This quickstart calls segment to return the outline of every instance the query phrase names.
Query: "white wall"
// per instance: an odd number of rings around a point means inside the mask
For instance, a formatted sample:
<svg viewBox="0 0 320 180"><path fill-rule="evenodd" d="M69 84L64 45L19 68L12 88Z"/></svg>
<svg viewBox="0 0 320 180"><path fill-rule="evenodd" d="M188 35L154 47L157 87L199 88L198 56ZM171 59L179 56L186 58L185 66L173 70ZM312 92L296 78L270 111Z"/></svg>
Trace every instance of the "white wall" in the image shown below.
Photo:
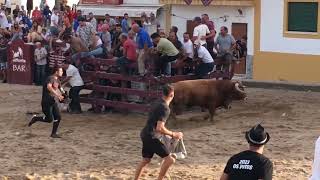
<svg viewBox="0 0 320 180"><path fill-rule="evenodd" d="M47 0L47 3L51 9L53 8L55 4L55 0ZM80 1L78 0L68 0L68 4L71 8L73 4L76 4ZM33 6L35 9L35 6L38 6L39 8L41 0L33 0ZM27 0L20 0L20 2L21 4L19 5L24 5L25 7L26 10L26 4Z"/></svg>
<svg viewBox="0 0 320 180"><path fill-rule="evenodd" d="M159 0L124 0L123 3L126 4L159 4Z"/></svg>
<svg viewBox="0 0 320 180"><path fill-rule="evenodd" d="M231 27L232 23L248 23L248 33L247 31L248 39L248 55L253 55L254 31L254 7L243 7L221 6L211 6L207 7L201 6L174 5L173 5L172 8L172 13L177 16L172 16L172 25L179 27L178 36L181 40L183 34L186 30L186 24L187 20L191 20L197 16L201 16L201 14L207 13L211 19L215 24L216 31L219 32L221 26L225 26L228 27L230 33L232 31ZM229 16L225 23L220 17L224 16L224 15ZM240 8L243 12L243 16L240 16L237 10Z"/></svg>
<svg viewBox="0 0 320 180"><path fill-rule="evenodd" d="M320 39L309 39L291 38L287 38L283 37L283 29L284 1L274 0L262 0L261 5L261 25L260 46L260 50L263 51L273 52L290 53L301 54L316 55L320 55Z"/></svg>

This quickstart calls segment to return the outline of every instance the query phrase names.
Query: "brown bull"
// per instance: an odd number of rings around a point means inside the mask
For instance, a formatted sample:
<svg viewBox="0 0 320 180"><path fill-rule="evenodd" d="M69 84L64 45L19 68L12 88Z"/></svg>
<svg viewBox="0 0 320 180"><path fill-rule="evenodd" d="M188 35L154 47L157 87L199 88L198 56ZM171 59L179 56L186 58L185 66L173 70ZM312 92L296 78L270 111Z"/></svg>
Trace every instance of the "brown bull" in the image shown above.
<svg viewBox="0 0 320 180"><path fill-rule="evenodd" d="M175 92L175 96L173 100L172 105L173 116L181 114L183 106L199 106L203 109L204 108L209 110L210 116L210 120L213 121L213 118L216 108L223 107L230 110L232 100L242 100L246 98L246 93L244 92L244 88L240 82L233 82L229 80L189 80L187 81L181 81L173 84Z"/></svg>

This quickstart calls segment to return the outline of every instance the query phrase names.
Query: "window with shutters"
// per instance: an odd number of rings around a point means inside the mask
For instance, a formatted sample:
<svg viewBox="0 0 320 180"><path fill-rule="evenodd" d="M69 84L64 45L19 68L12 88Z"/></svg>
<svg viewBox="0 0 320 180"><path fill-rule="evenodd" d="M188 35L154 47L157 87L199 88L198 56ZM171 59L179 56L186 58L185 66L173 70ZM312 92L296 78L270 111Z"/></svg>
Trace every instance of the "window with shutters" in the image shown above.
<svg viewBox="0 0 320 180"><path fill-rule="evenodd" d="M319 18L320 12L320 0L285 0L284 15L284 36L286 37L303 38L320 38L320 22Z"/></svg>

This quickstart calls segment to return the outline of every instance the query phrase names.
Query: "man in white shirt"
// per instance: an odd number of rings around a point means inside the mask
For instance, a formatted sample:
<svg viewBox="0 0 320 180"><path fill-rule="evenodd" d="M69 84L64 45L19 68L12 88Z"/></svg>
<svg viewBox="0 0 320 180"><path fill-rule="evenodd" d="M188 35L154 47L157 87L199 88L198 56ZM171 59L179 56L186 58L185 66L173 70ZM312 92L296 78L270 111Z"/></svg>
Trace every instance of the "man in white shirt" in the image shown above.
<svg viewBox="0 0 320 180"><path fill-rule="evenodd" d="M191 40L190 41L190 37L189 33L185 32L183 35L183 45L184 53L187 55L188 61L193 59L194 53L193 44Z"/></svg>
<svg viewBox="0 0 320 180"><path fill-rule="evenodd" d="M195 42L197 58L201 61L199 65L196 67L195 72L195 73L198 78L202 78L214 69L214 61L211 55L207 49L203 46L202 47L201 43L198 41Z"/></svg>
<svg viewBox="0 0 320 180"><path fill-rule="evenodd" d="M4 8L5 7L1 7L0 12L0 28L7 29L5 28L9 28L9 25L6 15Z"/></svg>
<svg viewBox="0 0 320 180"><path fill-rule="evenodd" d="M79 92L83 89L84 85L84 83L77 68L66 61L64 61L63 68L66 72L67 77L66 78L63 82L62 84L65 85L63 84L69 83L71 87L71 88L69 92L69 96L71 99L71 101L69 105L68 111L73 113L77 113L78 114L82 112L80 102Z"/></svg>
<svg viewBox="0 0 320 180"><path fill-rule="evenodd" d="M207 44L206 40L207 38L207 34L210 34L210 31L207 25L206 24L202 24L202 21L200 17L195 17L194 20L195 25L196 25L193 32L193 39L194 43L196 41L200 43L200 45L201 45L207 48Z"/></svg>
<svg viewBox="0 0 320 180"><path fill-rule="evenodd" d="M315 147L314 158L312 170L312 175L309 180L320 180L320 137L319 137L316 142Z"/></svg>

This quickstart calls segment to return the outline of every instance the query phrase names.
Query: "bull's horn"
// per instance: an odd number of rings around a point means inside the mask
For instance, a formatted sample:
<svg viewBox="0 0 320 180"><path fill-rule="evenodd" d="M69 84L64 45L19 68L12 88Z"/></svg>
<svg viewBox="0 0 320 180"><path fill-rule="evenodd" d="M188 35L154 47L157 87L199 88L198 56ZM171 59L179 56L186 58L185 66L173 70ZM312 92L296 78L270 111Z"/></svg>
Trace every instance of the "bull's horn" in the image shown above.
<svg viewBox="0 0 320 180"><path fill-rule="evenodd" d="M235 83L235 86L236 90L240 92L241 93L246 93L244 91L239 88L240 83L239 85L239 83Z"/></svg>

